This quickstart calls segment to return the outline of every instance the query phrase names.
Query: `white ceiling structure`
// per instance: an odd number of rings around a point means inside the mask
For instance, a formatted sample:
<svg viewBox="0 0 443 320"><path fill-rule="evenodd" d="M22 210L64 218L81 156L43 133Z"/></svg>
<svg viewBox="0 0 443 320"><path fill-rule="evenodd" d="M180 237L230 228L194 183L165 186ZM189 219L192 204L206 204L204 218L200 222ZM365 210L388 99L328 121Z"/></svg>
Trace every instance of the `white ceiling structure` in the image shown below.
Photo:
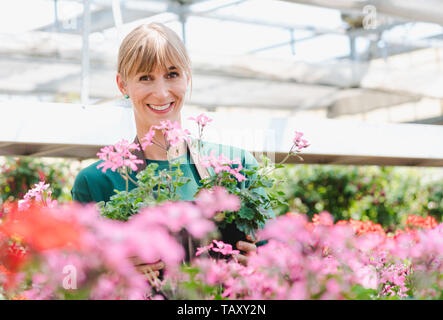
<svg viewBox="0 0 443 320"><path fill-rule="evenodd" d="M304 163L334 164L428 166L443 167L443 148L436 148L443 140L443 131L441 126L417 124L382 124L302 117L267 117L251 114L240 114L236 117L225 113L216 112L207 114L214 120L205 128L204 140L238 147L255 153L257 160L263 154L275 161L280 162L291 148L295 130L303 132L311 146L302 152ZM35 157L68 157L80 159L95 158L98 151L102 146L113 144L122 139L133 140L136 132L131 110L123 107L100 105L84 106L79 104L45 103L23 104L25 103L0 102L0 113L4 114L8 109L10 117L0 119L0 149L4 155L15 155L20 154ZM182 124L196 136L198 127L186 118L193 114L184 109ZM297 157L290 157L286 163L302 163Z"/></svg>
<svg viewBox="0 0 443 320"><path fill-rule="evenodd" d="M121 95L115 84L116 57L120 39L138 24L153 21L159 21L176 28L189 48L193 65L193 90L186 104L208 111L251 112L258 110L269 112L265 119L280 111L287 116L306 116L319 115L324 118L372 120L382 116L384 122L411 122L443 125L443 67L440 61L443 56L443 4L437 0L370 0L366 1L322 0L296 0L276 1L242 0L47 0L54 8L54 20L24 33L9 34L0 32L0 98L3 116L8 110L8 101L19 98L53 102L74 97L84 105L121 106ZM230 23L257 28L250 38L243 40L251 45L240 54L216 49L215 43L226 43L226 48L236 35L231 32L210 34L212 41L204 51L196 50L199 40L195 27L200 18L223 25ZM325 59L300 58L304 44L333 36L344 38L349 47L346 53ZM312 8L337 11L343 21L332 25L310 24L309 20L291 19L299 10ZM39 150L51 150L51 145L27 152L25 148L13 148L13 142L0 132L0 154L38 155ZM411 30L420 24L431 24L439 31L430 36L415 36ZM70 3L81 5L81 10L64 19L56 14L63 6ZM264 41L265 28L282 31L283 37ZM324 45L319 51L338 51L339 41ZM293 53L282 57L272 53L286 50ZM376 9L376 19L369 21L372 7ZM430 165L443 166L443 162L434 159ZM60 156L60 152L45 152L46 155ZM328 163L325 157L320 161L312 158L312 162ZM412 164L427 163L422 161L405 161ZM366 162L359 157L359 165ZM16 141L23 145L26 141ZM54 122L63 120L53 118Z"/></svg>

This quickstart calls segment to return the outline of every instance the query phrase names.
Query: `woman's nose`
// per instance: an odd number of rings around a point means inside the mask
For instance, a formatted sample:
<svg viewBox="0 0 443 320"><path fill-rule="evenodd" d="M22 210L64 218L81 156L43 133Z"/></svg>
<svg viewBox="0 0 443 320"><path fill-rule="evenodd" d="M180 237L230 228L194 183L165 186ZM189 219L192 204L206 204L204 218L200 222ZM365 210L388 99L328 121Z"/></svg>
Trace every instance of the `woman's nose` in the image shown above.
<svg viewBox="0 0 443 320"><path fill-rule="evenodd" d="M160 100L163 100L169 97L169 87L167 83L162 79L157 81L155 87L154 86L154 91L152 95L156 98ZM168 102L166 101L158 101L161 102Z"/></svg>

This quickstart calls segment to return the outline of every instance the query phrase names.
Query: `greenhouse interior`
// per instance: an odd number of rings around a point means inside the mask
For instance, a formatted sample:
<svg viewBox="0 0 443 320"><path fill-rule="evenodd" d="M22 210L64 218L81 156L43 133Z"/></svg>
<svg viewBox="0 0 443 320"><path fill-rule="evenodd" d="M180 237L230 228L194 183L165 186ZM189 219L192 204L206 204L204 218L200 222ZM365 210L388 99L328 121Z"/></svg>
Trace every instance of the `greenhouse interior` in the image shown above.
<svg viewBox="0 0 443 320"><path fill-rule="evenodd" d="M293 300L320 299L443 299L443 2L437 0L9 0L0 3L0 217L0 299L172 299ZM150 167L134 102L119 88L117 75L119 47L136 27L156 23L165 25L179 37L189 57L192 70L191 86L187 86L179 125L197 140L199 154L201 140L232 152L240 149L243 159L223 159L230 167L214 167L226 154L174 174L167 148L166 181L146 177ZM77 222L98 238L79 249L70 263L62 261L56 250L67 250L61 243L76 243L78 230L48 212L78 202L97 202L102 217L125 221L128 249L103 247L117 227L99 227L99 222ZM184 255L171 244L172 239L156 235L158 244L149 254L132 244L131 236L146 244L153 240L136 228L156 223L135 212L151 210L174 217L173 204L189 237ZM110 251L163 261L170 270L182 260L198 265L199 281L184 272L191 280L169 284L184 274L162 275L155 267L141 275L148 277L147 287L134 285L140 274L129 263L116 270ZM111 163L103 155L118 144L131 142L138 136L138 148L147 164L144 177L126 165ZM272 237L302 246L313 240L326 244L303 257L293 246L278 247ZM210 222L187 216L189 199L197 209L200 201L213 210ZM189 172L208 180L196 182L197 193L190 199L179 193ZM254 245L255 255L236 246L224 230L240 232ZM78 278L70 278L69 267L62 272L45 260L44 248L54 250L53 263L80 269ZM208 244L200 233L210 224L219 227L223 246L216 240ZM266 270L279 263L270 258L272 250L282 250L286 263L278 266L283 279ZM102 183L121 179L110 187L110 198L93 198L103 186L94 180L104 176ZM207 261L216 256L211 250L233 258L219 261L225 277ZM341 255L333 252L346 240L358 249ZM25 257L42 260L38 274L31 270ZM254 178L248 178L248 158L260 167L252 170ZM92 280L84 275L95 270L109 270ZM22 218L13 214L25 211L35 213L35 218ZM39 232L52 234L51 240L36 239ZM211 186L224 186L226 191L205 192ZM389 251L392 262L376 262ZM31 287L12 286L26 278ZM195 251L207 260L195 262ZM399 244L412 241L408 252ZM41 219L51 221L46 227L38 226ZM340 229L353 227L352 237ZM11 242L14 246L14 264L10 259ZM95 169L97 177L84 176ZM241 201L235 208L233 194ZM160 159L152 161L163 169ZM170 256L157 252L170 250ZM53 232L51 223L60 228ZM324 262L326 255L334 262ZM301 270L293 280L294 270Z"/></svg>

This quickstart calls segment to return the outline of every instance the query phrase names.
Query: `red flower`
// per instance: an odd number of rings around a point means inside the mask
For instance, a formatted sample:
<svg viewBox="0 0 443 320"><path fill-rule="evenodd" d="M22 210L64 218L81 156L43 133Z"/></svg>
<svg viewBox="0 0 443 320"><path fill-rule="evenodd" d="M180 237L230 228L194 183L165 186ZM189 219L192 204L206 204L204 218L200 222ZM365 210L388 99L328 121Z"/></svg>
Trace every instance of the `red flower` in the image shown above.
<svg viewBox="0 0 443 320"><path fill-rule="evenodd" d="M385 236L387 235L380 224L376 224L371 221L361 221L357 220L349 219L349 222L344 220L339 221L335 224L340 225L345 225L349 224L353 229L356 234L359 235L370 233L376 233Z"/></svg>
<svg viewBox="0 0 443 320"><path fill-rule="evenodd" d="M0 278L2 275L9 276L11 275L11 272L6 268L2 265L0 263Z"/></svg>
<svg viewBox="0 0 443 320"><path fill-rule="evenodd" d="M437 222L435 218L431 216L427 216L426 218L421 217L423 216L413 215L408 215L407 219L406 224L409 225L413 227L417 227L425 229L431 229L436 227L437 226Z"/></svg>
<svg viewBox="0 0 443 320"><path fill-rule="evenodd" d="M41 251L51 249L65 247L78 247L81 231L80 227L74 223L56 218L53 214L48 213L47 208L43 208L36 206L31 206L27 211L14 211L9 214L4 222L0 227L0 231L11 237L17 237L24 241L28 246L37 251Z"/></svg>
<svg viewBox="0 0 443 320"><path fill-rule="evenodd" d="M15 243L14 242L11 246L5 238L0 239L0 276L3 280L3 287L7 290L14 288L16 284L15 281L16 272L18 271L23 264L27 258L26 252Z"/></svg>
<svg viewBox="0 0 443 320"><path fill-rule="evenodd" d="M314 214L313 219L312 217L312 222L314 225L318 225L331 226L335 223L333 223L333 218L330 213L326 211L323 211L319 214Z"/></svg>

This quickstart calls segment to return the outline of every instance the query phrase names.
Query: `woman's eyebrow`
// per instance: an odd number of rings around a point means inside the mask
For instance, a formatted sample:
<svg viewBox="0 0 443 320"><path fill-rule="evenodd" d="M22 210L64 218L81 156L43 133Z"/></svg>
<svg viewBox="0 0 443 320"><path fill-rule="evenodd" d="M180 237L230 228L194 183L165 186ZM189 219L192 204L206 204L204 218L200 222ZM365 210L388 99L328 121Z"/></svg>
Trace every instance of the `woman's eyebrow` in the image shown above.
<svg viewBox="0 0 443 320"><path fill-rule="evenodd" d="M170 70L176 70L177 68L175 66L171 66L167 69Z"/></svg>

